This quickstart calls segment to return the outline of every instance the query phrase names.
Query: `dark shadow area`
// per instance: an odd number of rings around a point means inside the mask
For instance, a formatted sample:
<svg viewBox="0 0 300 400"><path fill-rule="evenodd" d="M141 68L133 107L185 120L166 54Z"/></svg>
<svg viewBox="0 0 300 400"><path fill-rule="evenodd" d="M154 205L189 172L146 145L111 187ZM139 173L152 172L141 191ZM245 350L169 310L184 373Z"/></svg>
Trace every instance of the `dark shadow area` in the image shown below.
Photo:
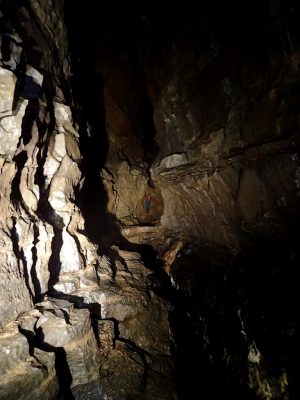
<svg viewBox="0 0 300 400"><path fill-rule="evenodd" d="M31 139L31 134L33 126L34 121L37 121L37 119L39 112L39 104L37 100L36 99L34 100L30 100L26 108L25 113L22 120L22 127L21 125L22 134L19 140L23 139L23 143L25 147L30 141ZM17 146L20 147L20 141ZM18 111L16 108L14 111ZM18 105L19 103L20 105L20 99L19 101Z"/></svg>
<svg viewBox="0 0 300 400"><path fill-rule="evenodd" d="M20 187L21 175L26 162L28 158L27 155L26 151L23 151L16 156L15 156L13 160L16 164L16 170L17 168L16 174L13 180L12 181L11 188L12 186L11 195L11 199L12 203L16 205L20 203L24 204L22 196L20 191Z"/></svg>
<svg viewBox="0 0 300 400"><path fill-rule="evenodd" d="M25 256L24 251L19 245L19 238L16 227L16 221L14 218L14 226L12 230L11 231L11 237L13 246L13 250L15 255L17 259L19 270L21 275L24 275L25 283L28 291L32 300L34 300L35 297L30 284L29 279L29 274L27 261Z"/></svg>
<svg viewBox="0 0 300 400"><path fill-rule="evenodd" d="M82 171L85 178L83 186L77 196L78 201L86 222L86 231L92 240L97 243L102 235L107 225L106 205L108 200L106 192L100 176L100 171L104 165L108 148L108 144L106 135L104 105L103 104L103 84L101 76L93 71L88 70L86 71L81 71L82 75L78 75L73 82L73 89L77 94L77 98L81 99L83 108L82 112L73 110L74 114L82 118L76 121L79 125L80 143L81 153L83 157L82 167Z"/></svg>
<svg viewBox="0 0 300 400"><path fill-rule="evenodd" d="M12 25L11 27L11 22L7 20L6 21L2 15L0 18L0 33L2 34L1 47L0 49L2 57L2 62L4 66L10 60L11 52L11 41L14 40L11 36L13 32Z"/></svg>
<svg viewBox="0 0 300 400"><path fill-rule="evenodd" d="M42 177L42 181L39 181L40 195L37 212L40 218L44 221L48 222L53 228L53 234L51 245L51 255L48 262L49 277L48 284L48 290L52 290L53 286L59 281L59 277L61 269L60 253L63 245L63 229L65 225L61 216L55 212L48 200L49 189L45 190L44 185L44 177ZM35 178L39 179L37 176L38 172L37 172ZM42 172L42 166L41 168L41 174ZM41 149L38 151L41 152Z"/></svg>
<svg viewBox="0 0 300 400"><path fill-rule="evenodd" d="M19 56L18 51L22 45L16 39L15 35L15 31L10 20L5 17L5 15L0 15L0 27L1 43L0 52L1 58L0 62L2 67L11 71L15 71L14 70L19 61ZM0 111L6 111L5 109Z"/></svg>
<svg viewBox="0 0 300 400"><path fill-rule="evenodd" d="M100 330L98 324L98 320L100 320L101 314L101 310L99 310L100 312L100 316L97 314L91 312L91 324L94 335L97 345L97 346L99 349L101 345L100 336Z"/></svg>
<svg viewBox="0 0 300 400"><path fill-rule="evenodd" d="M244 317L246 329L248 328L249 336L253 339L263 355L268 371L278 378L284 369L287 373L289 399L299 399L300 389L300 368L298 362L298 355L300 351L299 339L300 335L300 321L298 317L298 306L300 298L298 287L298 273L297 269L300 264L299 242L300 232L296 224L292 224L284 239L279 237L279 241L257 235L251 238L254 244L253 248L238 257L235 265L239 266L232 275L230 291L237 294L237 285L241 288L239 294L239 302L244 305Z"/></svg>
<svg viewBox="0 0 300 400"><path fill-rule="evenodd" d="M82 169L85 180L82 188L76 197L86 221L85 232L92 241L98 243L104 243L104 247L108 249L112 243L116 243L120 235L118 223L113 215L107 212L108 197L100 175L101 169L105 167L106 158L108 151L108 142L106 126L106 115L104 95L104 80L105 72L112 62L118 63L119 58L124 51L127 68L131 69L132 78L125 77L134 83L134 87L128 88L128 102L125 106L124 112L132 124L133 134L141 138L142 146L142 169L149 181L149 185L153 184L150 174L150 168L153 161L158 152L158 148L155 139L156 133L153 118L154 111L148 93L145 74L139 59L138 48L139 38L137 32L141 33L142 15L141 7L135 7L120 5L120 9L129 20L124 19L119 13L115 14L113 5L104 4L99 7L96 3L90 4L91 8L84 9L70 1L66 1L64 10L69 42L71 50L72 70L73 75L70 82L75 100L73 114L79 127L81 153L83 157ZM116 157L123 158L131 165L132 161L122 151ZM99 57L107 57L107 66L99 61Z"/></svg>
<svg viewBox="0 0 300 400"><path fill-rule="evenodd" d="M228 398L236 400L254 400L258 398L247 386L243 386L239 375L240 371L235 374L230 371L226 363L224 352L221 344L213 349L213 356L218 358L213 360L210 352L206 350L208 344L206 340L207 333L203 324L196 318L191 322L190 306L188 308L185 302L181 303L179 299L174 303L174 308L170 316L170 322L175 338L176 343L172 351L175 364L175 380L179 400L187 400L191 398L200 397L209 400L216 400L222 398ZM244 348L241 357L248 357ZM222 331L219 331L217 335L222 336ZM235 368L239 368L238 363Z"/></svg>
<svg viewBox="0 0 300 400"><path fill-rule="evenodd" d="M56 374L58 381L59 385L59 389L58 398L62 400L74 400L75 398L72 393L71 387L72 381L72 377L69 366L67 360L66 353L63 347L56 347L44 341L44 335L42 329L38 328L35 333L24 329L19 325L19 329L20 333L24 335L27 339L30 347L30 354L34 357L34 348L40 349L46 352L50 352L55 354L55 366Z"/></svg>
<svg viewBox="0 0 300 400"><path fill-rule="evenodd" d="M37 271L36 269L38 257L37 254L37 250L36 246L39 240L39 232L38 228L35 223L33 227L34 236L33 245L31 250L32 254L31 278L33 283L35 295L34 301L35 303L41 300L41 286L37 275Z"/></svg>
<svg viewBox="0 0 300 400"><path fill-rule="evenodd" d="M43 346L45 350L50 351L55 351L55 367L58 380L60 389L60 393L64 400L71 400L75 399L72 393L71 386L72 380L72 376L67 362L66 355L64 348L56 348L52 346L46 345L46 348Z"/></svg>
<svg viewBox="0 0 300 400"><path fill-rule="evenodd" d="M169 301L173 302L175 294L174 288L172 286L169 275L164 271L163 267L164 263L158 256L157 252L149 245L134 245L132 251L136 251L141 254L141 259L146 268L154 272L150 275L151 289L161 297Z"/></svg>
<svg viewBox="0 0 300 400"><path fill-rule="evenodd" d="M68 301L70 303L74 304L74 307L80 309L88 309L96 318L96 316L101 317L101 305L98 303L85 303L83 297L63 293L52 288L52 289L47 292L47 296L51 298L54 303L55 303L55 299Z"/></svg>
<svg viewBox="0 0 300 400"><path fill-rule="evenodd" d="M137 112L137 116L141 129L141 133L143 138L142 143L144 151L144 166L150 180L151 177L150 172L150 168L152 164L159 152L159 148L155 140L156 130L154 124L154 114L153 107L148 95L146 85L142 89L142 96ZM146 81L146 77L142 76L144 85Z"/></svg>
<svg viewBox="0 0 300 400"><path fill-rule="evenodd" d="M268 238L251 238L253 245L235 258L217 249L198 246L182 249L173 266L172 275L178 288L170 318L171 327L175 337L175 345L173 352L176 365L175 381L178 387L179 398L183 400L193 398L197 393L207 399L229 398L238 400L243 399L258 399L258 380L267 379L278 399L287 397L295 400L299 394L300 370L298 364L300 323L297 314L297 306L299 299L296 276L299 256L295 241L272 242ZM261 362L253 365L247 358L253 342L261 354ZM281 390L277 384L283 371L287 372L288 386ZM256 370L260 376L254 379L255 390L250 389L249 374L256 374Z"/></svg>
<svg viewBox="0 0 300 400"><path fill-rule="evenodd" d="M62 233L62 229L53 226L54 235L52 240L51 247L51 255L48 264L49 276L48 287L48 291L52 289L55 284L58 283L61 268L60 253L63 244Z"/></svg>
<svg viewBox="0 0 300 400"><path fill-rule="evenodd" d="M103 80L101 75L96 72L96 55L95 51L96 45L94 31L99 26L96 22L97 16L85 8L68 0L64 5L65 20L71 52L72 77L69 83L75 100L72 110L74 121L79 127L78 131L80 136L80 148L83 160L81 166L85 179L82 189L76 195L79 206L83 213L86 223L86 233L96 244L107 224L105 212L108 199L106 192L100 177L100 171L104 165L108 149L103 91Z"/></svg>

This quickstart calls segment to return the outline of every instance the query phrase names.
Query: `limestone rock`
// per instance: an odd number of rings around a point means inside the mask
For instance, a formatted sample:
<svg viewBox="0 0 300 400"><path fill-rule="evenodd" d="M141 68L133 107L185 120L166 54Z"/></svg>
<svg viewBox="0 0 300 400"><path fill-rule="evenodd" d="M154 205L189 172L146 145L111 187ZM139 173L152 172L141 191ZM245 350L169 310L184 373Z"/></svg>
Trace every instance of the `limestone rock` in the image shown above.
<svg viewBox="0 0 300 400"><path fill-rule="evenodd" d="M42 397L51 400L58 392L58 385L56 379L54 363L54 354L44 353L37 349L35 350L34 354L29 353L29 346L26 337L19 332L18 325L14 323L6 326L4 330L0 333L0 345L1 351L0 355L2 371L1 370L0 399L13 399L17 398L24 399L32 398L37 400Z"/></svg>
<svg viewBox="0 0 300 400"><path fill-rule="evenodd" d="M129 396L138 395L143 389L144 384L143 380L144 370L144 365L142 357L137 353L130 351L124 343L117 342L108 359L101 365L100 374L101 383L106 394L112 399L125 399Z"/></svg>
<svg viewBox="0 0 300 400"><path fill-rule="evenodd" d="M119 331L120 337L127 339L133 342L142 349L154 356L163 354L170 357L171 343L169 327L168 323L167 323L170 306L155 296L154 295L151 302L149 305L133 316L128 317L119 323Z"/></svg>

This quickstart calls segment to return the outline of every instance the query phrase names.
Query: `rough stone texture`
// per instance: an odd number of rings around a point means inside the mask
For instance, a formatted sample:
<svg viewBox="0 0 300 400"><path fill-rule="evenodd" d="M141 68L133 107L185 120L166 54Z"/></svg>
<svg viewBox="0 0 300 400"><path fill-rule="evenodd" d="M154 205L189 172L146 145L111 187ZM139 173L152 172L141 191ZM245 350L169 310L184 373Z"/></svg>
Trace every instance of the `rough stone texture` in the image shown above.
<svg viewBox="0 0 300 400"><path fill-rule="evenodd" d="M101 382L106 392L110 398L126 399L130 396L135 396L143 390L143 384L144 366L142 357L137 353L128 350L126 344L118 342L108 358L101 366L100 372Z"/></svg>
<svg viewBox="0 0 300 400"><path fill-rule="evenodd" d="M50 399L55 398L58 392L58 385L55 372L55 357L53 353L46 353L36 348L33 353L29 348L28 342L25 336L19 332L18 323L11 323L4 328L0 333L1 353L1 371L0 394L0 399L27 399L30 392L30 398L37 400L41 398Z"/></svg>
<svg viewBox="0 0 300 400"><path fill-rule="evenodd" d="M89 309L74 310L74 303L61 304L59 299L41 301L50 288L65 275L77 272L97 257L96 248L77 230L85 227L79 210L74 203L74 189L80 181L81 174L78 164L81 158L78 143L78 135L74 129L70 107L54 100L64 99L63 86L69 71L66 35L61 22L62 10L59 4L31 2L28 8L20 8L16 2L13 15L8 4L1 4L15 22L22 34L1 31L0 44L5 40L3 34L9 35L13 42L10 46L10 59L6 62L0 51L0 142L1 166L0 189L1 224L0 228L1 252L0 324L1 374L0 399L55 399L59 394L67 398L73 389L75 398L84 398L90 393L101 393L98 370L99 364L96 339L91 326ZM17 70L22 52L21 44L31 51L31 36L38 37L34 49L43 54L42 63L39 67L49 87L44 88L46 97L39 103L37 115L32 100L24 100L15 113L12 107L16 94L19 76ZM60 60L59 66L54 63L54 56L57 49ZM18 25L18 17L25 22L25 28ZM36 18L30 17L32 11ZM3 20L1 12L1 30ZM54 98L54 91L58 97Z"/></svg>
<svg viewBox="0 0 300 400"><path fill-rule="evenodd" d="M18 258L14 251L9 226L10 224L11 230L15 229L13 227L12 221L8 221L9 225L4 226L1 235L1 251L0 255L1 259L1 291L0 304L1 326L15 319L19 313L31 307L32 303L32 293L30 293L29 284L28 271L26 262L23 258Z"/></svg>
<svg viewBox="0 0 300 400"><path fill-rule="evenodd" d="M74 389L74 398L80 399L92 392L101 393L98 376L99 362L99 356L96 350L97 346L95 337L91 326L90 315L89 311L85 309L79 310L74 309L74 304L64 300L48 298L41 303L37 303L34 310L23 313L17 322L12 324L13 330L8 325L1 334L2 364L3 372L1 383L1 397L26 399L32 395L37 399L43 397L53 399L58 391L64 396L68 396ZM28 380L25 391L24 384L24 379Z"/></svg>
<svg viewBox="0 0 300 400"><path fill-rule="evenodd" d="M117 12L108 3L99 13L94 3L86 7L71 2L31 0L27 2L1 0L0 5L0 171L0 340L2 376L0 398L44 398L163 399L175 399L172 377L171 343L177 364L177 386L184 382L181 398L194 398L193 389L202 378L203 397L231 383L242 389L237 398L253 395L270 399L296 394L299 374L292 351L283 342L295 344L299 327L293 315L294 290L288 291L285 282L292 283L298 258L300 164L299 159L299 35L295 26L299 10L280 1L259 5L254 2L244 5L203 5L200 13L190 8L185 15L174 3L171 10L144 8L133 13L128 3ZM44 94L36 101L24 100L13 110L19 88L22 59L28 50L28 57L41 56L40 62L31 66L44 76ZM276 247L281 243L285 250L270 268L266 267L271 252L264 253L268 239ZM142 198L147 190L154 200L148 215L144 212ZM263 297L264 290L276 306L277 314ZM172 322L172 335L168 321L169 312L178 319ZM195 360L200 369L190 369L190 358ZM158 251L158 259L149 252L149 244ZM174 309L159 294L174 300ZM283 288L286 298L273 296ZM5 54L5 40L9 40L9 55Z"/></svg>
<svg viewBox="0 0 300 400"><path fill-rule="evenodd" d="M123 225L142 225L145 221L140 219L141 185L133 186L131 172L135 170L133 182L146 182L151 175L152 185L161 195L159 212L155 221L157 236L179 236L188 240L191 236L225 245L236 251L246 243L248 233L269 234L277 226L279 230L286 231L292 215L299 219L298 173L299 169L299 125L296 88L299 83L299 75L295 70L299 56L299 38L293 27L296 9L289 10L279 4L263 10L256 5L246 7L247 11L238 10L241 18L234 18L236 11L233 6L225 9L219 25L213 26L214 14L204 8L203 21L197 12L194 17L189 11L181 20L175 9L172 21L157 20L152 16L145 16L143 32L147 40L142 50L129 34L129 43L124 39L122 51L115 50L114 56L124 64L122 69L115 67L109 58L103 63L103 51L99 53L98 69L104 78L104 97L109 146L106 162L107 172L102 173L108 194L108 207ZM139 72L146 75L146 88L153 106L154 134L148 145L143 134L137 134L140 107L138 98L143 99L146 94L135 92L136 98L131 98L129 87L136 88ZM139 230L139 238L133 233L137 231L126 227L122 233L132 242L156 243L146 231ZM152 146L154 140L160 153L150 163L145 154ZM293 39L287 39L283 21L289 21ZM143 143L144 158L141 163L141 144L128 144L140 138ZM145 112L143 121L150 126ZM137 59L131 54L138 48ZM239 21L245 21L244 30ZM177 27L182 36L177 36ZM255 33L255 20L258 26Z"/></svg>
<svg viewBox="0 0 300 400"><path fill-rule="evenodd" d="M101 243L93 243L86 234L86 222L77 203L78 189L83 187L85 178L82 174L82 157L78 129L73 120L74 100L66 83L70 73L68 48L61 5L51 2L31 1L24 8L14 1L15 11L4 1L4 9L13 22L10 32L1 31L1 40L11 39L9 60L0 56L0 166L1 170L0 185L1 218L0 227L1 252L0 323L1 374L0 399L38 399L73 398L118 399L125 394L126 398L134 394L142 396L148 390L150 398L157 398L157 388L153 387L153 374L159 374L169 391L166 398L173 398L173 390L170 378L172 363L163 360L170 357L170 338L167 320L169 306L149 291L151 271L146 270L139 253L122 250L116 246L109 249L107 257L100 249ZM117 185L118 189L128 194L123 209L111 208L112 213L118 211L125 225L138 225L143 219L143 202L136 204L130 193L138 188L142 200L149 176L142 167L132 167L125 161L120 163L116 183L108 181L108 185ZM33 66L44 76L44 93L38 101L18 99L19 70L24 47L31 52L34 31L41 33L34 41L34 50L42 55L41 63ZM153 224L159 221L162 209L157 205L144 223ZM132 323L135 319L146 325L142 330L137 329ZM114 375L120 378L116 386ZM17 99L18 107L12 108ZM159 334L164 339L160 343Z"/></svg>
<svg viewBox="0 0 300 400"><path fill-rule="evenodd" d="M92 277L86 269L85 277L82 275L82 287L75 292L77 296L81 297L86 304L101 304L101 309L100 314L102 319L115 319L118 321L122 321L126 318L134 316L140 312L149 305L150 299L148 292L148 284L149 286L148 275L152 272L147 270L141 261L141 256L137 253L118 250L114 246L115 256L115 260L109 260L105 257L99 260L99 265Z"/></svg>
<svg viewBox="0 0 300 400"><path fill-rule="evenodd" d="M130 340L153 356L160 354L170 356L170 334L168 324L164 322L167 321L168 317L169 308L165 302L159 301L154 294L153 300L147 307L135 315L127 317L126 319L119 324L119 333L121 337Z"/></svg>
<svg viewBox="0 0 300 400"><path fill-rule="evenodd" d="M110 212L113 213L123 226L155 225L159 223L163 208L162 200L160 191L149 187L147 182L149 178L141 168L130 167L127 162L122 162L117 170L112 172L116 175L111 175L105 170L102 171L101 175L107 191L110 195L107 207ZM152 205L149 214L146 214L143 203L143 197L146 192L150 193L152 200Z"/></svg>
<svg viewBox="0 0 300 400"><path fill-rule="evenodd" d="M223 358L229 360L223 369L230 371L230 363L236 362L240 371L244 368L246 387L253 388L252 395L270 398L288 396L286 381L290 380L291 393L300 393L296 382L299 377L299 368L290 366L281 353L272 357L265 339L258 348L262 356L259 363L248 361L243 351L251 354L256 342L268 328L254 317L254 309L262 320L268 320L280 338L290 324L299 328L292 315L289 322L283 318L281 327L276 327L269 321L276 319L262 295L254 301L250 294L260 285L254 275L255 265L237 266L238 280L250 280L243 288L252 300L247 306L236 299L236 308L252 315L247 321L249 329L256 332L249 340L247 349L240 349L242 354L235 354L229 337L227 343L218 342L218 322L223 328L223 314L231 321L230 299L219 311L218 317L206 319L206 307L222 296L222 285L216 294L214 286L221 278L215 276L214 262L205 273L206 285L191 286L197 272L193 271L188 279L189 265L184 263L181 279L171 272L183 253L186 243L212 243L227 255L228 271L237 254L262 253L272 243L275 248L282 246L286 251L286 261L272 260L271 271L262 264L259 257L252 262L259 264L277 291L287 293L286 307L292 308L298 297L282 289L275 276L283 274L293 288L293 269L299 257L299 96L299 33L296 27L300 9L294 1L288 4L280 1L268 3L249 2L245 4L213 2L210 6L204 3L199 12L191 6L189 10L161 8L157 17L154 9L148 7L139 22L134 25L136 14L127 18L133 24L116 47L113 32L116 26L106 28L106 38L98 52L97 71L103 78L103 99L109 147L102 176L108 195L108 207L121 225L124 237L132 243L155 246L186 309L182 313L194 311L195 322L189 332L195 343L201 337L204 348L214 341L216 348L212 352L223 352L223 356L212 358L213 369ZM137 205L141 202L141 187L132 185L132 181L141 181L161 194L161 210L153 228L140 219ZM144 124L140 124L140 105L147 95L152 107L152 114L144 111L143 119ZM196 300L201 288L208 303L200 303L201 312L191 306ZM270 366L274 363L281 364L282 375ZM288 334L276 342L280 347L289 339ZM201 271L201 263L191 257L190 262ZM203 317L202 336L195 335ZM196 382L203 375L189 371ZM184 326L189 317L179 315ZM277 304L275 295L271 290L270 299ZM185 389L189 387L190 377L187 373ZM238 356L244 361L243 365L237 363ZM116 20L122 33L122 21ZM251 395L243 392L238 399ZM193 352L193 346L187 346L187 351ZM209 362L202 370L212 368ZM126 318L120 325L125 329ZM267 266L268 257L262 256ZM145 79L138 85L141 75ZM186 356L182 364L189 362ZM187 334L185 341L191 340Z"/></svg>

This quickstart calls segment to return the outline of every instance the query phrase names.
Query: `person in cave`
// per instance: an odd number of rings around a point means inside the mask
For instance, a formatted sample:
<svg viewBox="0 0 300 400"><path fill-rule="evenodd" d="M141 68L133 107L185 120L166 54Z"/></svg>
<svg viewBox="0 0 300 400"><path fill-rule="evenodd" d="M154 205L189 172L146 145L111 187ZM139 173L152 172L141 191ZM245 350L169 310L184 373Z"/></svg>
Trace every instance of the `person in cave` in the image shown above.
<svg viewBox="0 0 300 400"><path fill-rule="evenodd" d="M152 200L151 196L149 192L147 192L144 196L143 200L144 208L146 214L149 214L151 206L152 206Z"/></svg>

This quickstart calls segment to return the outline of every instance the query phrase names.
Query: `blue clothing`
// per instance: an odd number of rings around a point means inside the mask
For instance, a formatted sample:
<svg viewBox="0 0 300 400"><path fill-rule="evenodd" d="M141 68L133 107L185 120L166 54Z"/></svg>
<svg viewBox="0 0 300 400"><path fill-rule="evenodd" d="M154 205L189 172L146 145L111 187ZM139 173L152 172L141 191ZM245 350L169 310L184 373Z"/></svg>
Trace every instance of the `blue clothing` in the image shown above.
<svg viewBox="0 0 300 400"><path fill-rule="evenodd" d="M148 214L150 210L152 204L151 197L150 195L145 195L144 198L144 208L146 213Z"/></svg>

